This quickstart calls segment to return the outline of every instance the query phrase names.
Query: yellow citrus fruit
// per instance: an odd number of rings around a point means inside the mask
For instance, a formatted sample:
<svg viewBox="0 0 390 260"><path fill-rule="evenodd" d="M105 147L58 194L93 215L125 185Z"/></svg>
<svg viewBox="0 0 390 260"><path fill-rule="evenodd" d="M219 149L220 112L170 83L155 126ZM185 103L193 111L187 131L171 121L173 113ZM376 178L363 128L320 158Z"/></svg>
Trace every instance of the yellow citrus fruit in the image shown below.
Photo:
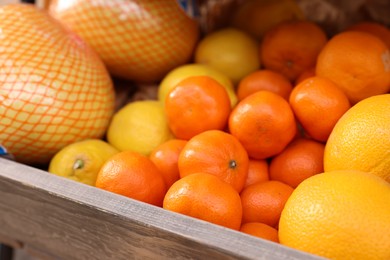
<svg viewBox="0 0 390 260"><path fill-rule="evenodd" d="M233 81L233 84L237 84L243 77L260 68L260 63L258 43L255 39L248 34L240 30L233 28L225 28L210 33L204 36L195 49L195 63L207 64L223 73Z"/></svg>
<svg viewBox="0 0 390 260"><path fill-rule="evenodd" d="M203 64L197 64L194 63L190 64L186 64L178 67L170 71L163 79L160 83L158 89L158 100L165 102L165 99L169 92L180 82L188 77L195 76L207 76L211 77L217 81L223 86L224 86L228 93L232 108L237 102L237 98L233 84L231 80L227 76L213 68L207 65Z"/></svg>
<svg viewBox="0 0 390 260"><path fill-rule="evenodd" d="M359 170L375 174L390 182L390 94L381 94L383 95L372 96L361 101L348 110L339 120L334 127L329 137L325 147L324 160L324 171L341 170Z"/></svg>
<svg viewBox="0 0 390 260"><path fill-rule="evenodd" d="M264 34L272 27L284 21L295 20L304 20L304 14L298 5L295 0L255 0L253 1L247 1L240 5L235 12L231 21L231 25L253 35L256 39L261 40Z"/></svg>
<svg viewBox="0 0 390 260"><path fill-rule="evenodd" d="M141 100L129 103L115 113L107 131L107 138L108 142L121 151L129 150L143 154L148 156L154 148L173 137L173 136L169 128L162 103L156 100Z"/></svg>
<svg viewBox="0 0 390 260"><path fill-rule="evenodd" d="M99 173L100 169L107 159L119 152L118 150L108 143L99 139L89 139L77 142L68 145L63 148L54 155L50 162L48 171L53 174L77 181L89 185L94 186L96 181L97 175Z"/></svg>
<svg viewBox="0 0 390 260"><path fill-rule="evenodd" d="M287 201L281 215L279 226L279 234L280 244L331 259L390 259L390 184L377 176L362 171L350 171L337 171L327 172L315 175L303 181L293 192Z"/></svg>

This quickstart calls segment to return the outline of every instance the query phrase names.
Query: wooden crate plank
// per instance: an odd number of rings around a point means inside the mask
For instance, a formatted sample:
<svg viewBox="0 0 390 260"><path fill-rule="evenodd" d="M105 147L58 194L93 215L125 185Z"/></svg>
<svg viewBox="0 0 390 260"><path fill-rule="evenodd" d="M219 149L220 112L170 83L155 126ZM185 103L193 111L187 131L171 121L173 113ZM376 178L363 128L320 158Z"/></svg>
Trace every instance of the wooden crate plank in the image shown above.
<svg viewBox="0 0 390 260"><path fill-rule="evenodd" d="M115 194L56 176L44 171L0 158L0 225L3 234L59 257L66 259L126 259L130 258L141 259L169 259L176 258L199 259L320 259L320 258L270 242L202 221L181 215Z"/></svg>

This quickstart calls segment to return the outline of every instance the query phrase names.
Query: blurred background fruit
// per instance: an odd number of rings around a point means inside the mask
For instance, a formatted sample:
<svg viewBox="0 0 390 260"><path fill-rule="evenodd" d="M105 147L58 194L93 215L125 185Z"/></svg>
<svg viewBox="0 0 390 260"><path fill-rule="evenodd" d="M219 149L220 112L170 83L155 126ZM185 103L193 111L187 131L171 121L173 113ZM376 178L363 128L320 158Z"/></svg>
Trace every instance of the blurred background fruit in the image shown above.
<svg viewBox="0 0 390 260"><path fill-rule="evenodd" d="M51 14L57 19L83 38L102 58L112 75L140 82L156 82L162 79L166 73L172 69L189 61L199 37L199 29L196 21L187 16L176 1L166 0L159 1L137 0L102 0L52 0L49 9Z"/></svg>
<svg viewBox="0 0 390 260"><path fill-rule="evenodd" d="M346 30L359 31L366 32L376 36L379 38L390 48L390 29L384 25L378 22L372 21L361 21L351 25L350 27L346 28Z"/></svg>
<svg viewBox="0 0 390 260"><path fill-rule="evenodd" d="M17 161L29 164L46 164L57 151L71 143L88 138L100 138L104 135L114 110L114 91L111 79L103 63L93 50L86 45L77 35L65 29L43 11L39 11L31 5L20 5L3 5L0 10L0 30L1 34L0 59L0 76L1 80L0 91L0 141L15 157Z"/></svg>
<svg viewBox="0 0 390 260"><path fill-rule="evenodd" d="M109 143L121 151L130 150L149 156L153 149L162 143L174 137L173 136L169 128L165 114L163 105L158 100L139 100L127 104L115 113L108 127L107 134L107 139Z"/></svg>
<svg viewBox="0 0 390 260"><path fill-rule="evenodd" d="M279 230L280 243L286 246L322 256L328 259L388 259L390 255L390 202L390 184L378 177L368 173L357 171L333 171L318 174L303 181L293 192L287 201L280 217Z"/></svg>
<svg viewBox="0 0 390 260"><path fill-rule="evenodd" d="M254 71L260 68L260 61L258 51L258 42L250 35L244 32L234 28L223 28L223 29L209 33L202 38L196 47L195 52L195 63L207 64L221 72L230 78L235 86L244 76L245 76L249 73Z"/></svg>
<svg viewBox="0 0 390 260"><path fill-rule="evenodd" d="M260 41L266 32L274 26L284 21L297 20L304 20L304 14L295 0L253 0L251 1L244 1L234 12L231 21L231 25L250 34L258 40Z"/></svg>
<svg viewBox="0 0 390 260"><path fill-rule="evenodd" d="M357 31L345 31L339 33L331 38L321 51L318 57L316 68L316 75L330 79L340 88L346 93L352 105L368 97L386 93L390 91L390 53L389 49L384 42L374 35L365 32Z"/></svg>
<svg viewBox="0 0 390 260"><path fill-rule="evenodd" d="M72 143L63 148L54 155L49 164L48 172L60 176L74 180L88 185L95 186L97 175L105 161L120 151L118 150L108 143L100 139L88 139L81 141Z"/></svg>
<svg viewBox="0 0 390 260"><path fill-rule="evenodd" d="M234 86L232 82L226 75L210 66L205 64L190 63L190 64L181 65L168 72L164 77L160 83L158 89L158 99L164 103L167 95L178 83L188 77L193 76L207 76L211 77L219 83L226 89L230 99L232 108L237 102L237 99Z"/></svg>
<svg viewBox="0 0 390 260"><path fill-rule="evenodd" d="M294 82L299 75L308 69L315 66L318 55L326 43L327 41L327 36L322 27L311 21L286 21L276 25L266 32L260 45L260 49L261 63L265 69L273 70L282 74L292 82Z"/></svg>
<svg viewBox="0 0 390 260"><path fill-rule="evenodd" d="M326 144L324 158L324 167L325 171L342 170L358 170L372 173L381 177L389 183L390 181L390 94L384 94L367 98L361 101L352 107L339 119L331 133Z"/></svg>

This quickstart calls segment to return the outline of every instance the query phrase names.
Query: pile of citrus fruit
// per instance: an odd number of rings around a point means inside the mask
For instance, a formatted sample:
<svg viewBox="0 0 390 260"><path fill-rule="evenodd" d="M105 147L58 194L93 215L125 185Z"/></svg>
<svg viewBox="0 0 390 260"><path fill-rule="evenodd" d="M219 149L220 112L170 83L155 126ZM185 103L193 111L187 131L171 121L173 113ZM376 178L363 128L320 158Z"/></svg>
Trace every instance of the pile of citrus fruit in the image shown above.
<svg viewBox="0 0 390 260"><path fill-rule="evenodd" d="M376 22L360 22L330 37L319 25L303 19L293 8L293 20L277 19L261 30L243 23L238 14L229 27L208 33L200 38L193 50L193 60L170 69L158 82L157 99L133 101L115 111L103 139L93 138L70 144L55 154L50 162L49 172L62 176L159 207L300 250L333 259L390 259L390 36L390 29Z"/></svg>

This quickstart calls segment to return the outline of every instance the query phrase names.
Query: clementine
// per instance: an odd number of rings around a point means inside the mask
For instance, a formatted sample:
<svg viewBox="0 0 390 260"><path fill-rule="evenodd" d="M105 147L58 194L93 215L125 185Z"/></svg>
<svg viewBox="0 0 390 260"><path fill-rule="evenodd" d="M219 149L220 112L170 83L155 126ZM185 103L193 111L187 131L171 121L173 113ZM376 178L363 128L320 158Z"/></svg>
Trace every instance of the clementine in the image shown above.
<svg viewBox="0 0 390 260"><path fill-rule="evenodd" d="M293 112L288 102L280 96L270 91L259 91L240 101L232 111L229 117L229 132L240 141L247 151L250 157L256 159L265 159L280 153L295 136L297 131L297 127Z"/></svg>
<svg viewBox="0 0 390 260"><path fill-rule="evenodd" d="M242 209L241 202L239 194L233 187L215 176L207 173L197 173L183 177L172 185L168 190L164 198L163 205L164 209L172 211L233 229L237 230L241 227Z"/></svg>
<svg viewBox="0 0 390 260"><path fill-rule="evenodd" d="M270 180L271 181L262 182L251 185L247 187L240 193L243 210L242 220L242 224L250 222L260 222L271 226L277 229L281 213L287 200L293 191L293 188L286 184L278 181Z"/></svg>
<svg viewBox="0 0 390 260"><path fill-rule="evenodd" d="M290 143L281 153L272 158L269 169L269 173L270 179L280 181L294 188L295 188L304 180L316 174L321 173L324 171L323 161L325 145L322 143L311 139L303 138L299 138Z"/></svg>
<svg viewBox="0 0 390 260"><path fill-rule="evenodd" d="M180 178L178 163L179 154L187 142L186 140L176 139L171 139L159 145L153 150L149 156L150 159L156 166L162 174L167 188L168 188L176 181Z"/></svg>
<svg viewBox="0 0 390 260"><path fill-rule="evenodd" d="M97 176L95 186L102 189L124 196L147 203L158 206L162 206L163 199L167 189L162 175L157 168L149 158L136 152L130 151L122 151L109 158L102 166Z"/></svg>
<svg viewBox="0 0 390 260"><path fill-rule="evenodd" d="M254 236L271 241L278 243L279 243L278 233L277 229L266 224L258 222L250 222L242 225L240 229L241 232Z"/></svg>
<svg viewBox="0 0 390 260"><path fill-rule="evenodd" d="M237 96L238 100L241 100L247 96L256 92L260 90L267 90L278 94L287 100L288 100L291 91L293 87L290 81L283 75L277 72L269 70L264 69L260 69L253 72L244 77L239 83L237 89Z"/></svg>
<svg viewBox="0 0 390 260"><path fill-rule="evenodd" d="M208 173L216 176L230 185L236 190L240 192L244 186L248 173L248 156L246 151L240 142L232 135L223 131L217 130L209 130L195 136L189 140L180 153L178 161L178 165L181 178L199 172Z"/></svg>
<svg viewBox="0 0 390 260"><path fill-rule="evenodd" d="M267 160L263 159L257 160L253 159L249 159L248 168L248 173L244 188L250 185L258 182L267 181L269 180L269 166Z"/></svg>
<svg viewBox="0 0 390 260"><path fill-rule="evenodd" d="M176 138L187 140L196 135L204 131L209 130L216 129L220 130L225 128L231 109L230 99L224 87L214 79L208 76L191 76L178 83L169 93L165 100L165 111L170 129Z"/></svg>
<svg viewBox="0 0 390 260"><path fill-rule="evenodd" d="M378 22L372 21L361 21L352 25L345 30L347 30L360 31L369 33L374 35L381 39L390 49L390 30L384 25Z"/></svg>
<svg viewBox="0 0 390 260"><path fill-rule="evenodd" d="M293 111L297 119L307 134L314 139L322 142L326 142L334 126L339 119L351 106L347 96L335 83L328 79L314 76L316 77L311 77L298 84L291 93L289 101Z"/></svg>

